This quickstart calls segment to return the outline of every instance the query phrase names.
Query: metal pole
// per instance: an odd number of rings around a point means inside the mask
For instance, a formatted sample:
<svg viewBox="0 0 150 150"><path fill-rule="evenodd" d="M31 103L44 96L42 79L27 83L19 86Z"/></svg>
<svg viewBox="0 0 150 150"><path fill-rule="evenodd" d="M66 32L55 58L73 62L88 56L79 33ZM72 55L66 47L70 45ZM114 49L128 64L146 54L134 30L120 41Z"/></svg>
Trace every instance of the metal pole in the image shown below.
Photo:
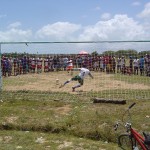
<svg viewBox="0 0 150 150"><path fill-rule="evenodd" d="M2 60L1 55L2 55L1 50L1 42L0 45L0 93L2 90L2 70L1 66L2 68L1 63L1 58Z"/></svg>

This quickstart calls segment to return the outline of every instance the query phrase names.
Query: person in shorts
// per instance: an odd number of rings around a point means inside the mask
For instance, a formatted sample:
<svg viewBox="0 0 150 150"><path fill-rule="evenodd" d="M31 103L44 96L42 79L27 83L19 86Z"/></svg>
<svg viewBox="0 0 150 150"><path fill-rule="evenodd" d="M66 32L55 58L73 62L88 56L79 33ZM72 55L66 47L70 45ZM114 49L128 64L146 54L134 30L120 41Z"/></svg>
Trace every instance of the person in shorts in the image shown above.
<svg viewBox="0 0 150 150"><path fill-rule="evenodd" d="M68 73L68 75L70 71L71 76L73 72L72 71L73 67L73 63L72 59L71 59L67 61L67 65L66 70Z"/></svg>
<svg viewBox="0 0 150 150"><path fill-rule="evenodd" d="M72 87L72 92L74 92L76 88L77 88L81 87L84 83L84 78L89 75L93 80L93 77L89 69L85 68L75 68L72 70L78 70L81 72L79 74L66 81L66 82L59 87L60 88L64 87L65 85L72 81L78 81L78 84Z"/></svg>

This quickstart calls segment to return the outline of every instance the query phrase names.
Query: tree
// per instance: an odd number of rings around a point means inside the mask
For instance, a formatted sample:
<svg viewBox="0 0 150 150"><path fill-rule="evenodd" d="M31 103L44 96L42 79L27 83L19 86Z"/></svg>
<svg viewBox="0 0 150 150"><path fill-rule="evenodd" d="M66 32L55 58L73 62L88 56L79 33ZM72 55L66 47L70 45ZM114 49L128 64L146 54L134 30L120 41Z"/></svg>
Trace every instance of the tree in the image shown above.
<svg viewBox="0 0 150 150"><path fill-rule="evenodd" d="M98 56L98 52L96 51L95 51L90 54L93 56Z"/></svg>
<svg viewBox="0 0 150 150"><path fill-rule="evenodd" d="M137 54L140 56L145 56L146 54L150 55L150 50L148 51L142 51Z"/></svg>
<svg viewBox="0 0 150 150"><path fill-rule="evenodd" d="M114 56L115 54L115 52L110 50L108 51L106 51L101 54L105 55Z"/></svg>
<svg viewBox="0 0 150 150"><path fill-rule="evenodd" d="M128 49L130 50L120 50L116 51L116 55L119 56L123 56L128 58L130 56L137 56L138 54L139 53L135 50Z"/></svg>

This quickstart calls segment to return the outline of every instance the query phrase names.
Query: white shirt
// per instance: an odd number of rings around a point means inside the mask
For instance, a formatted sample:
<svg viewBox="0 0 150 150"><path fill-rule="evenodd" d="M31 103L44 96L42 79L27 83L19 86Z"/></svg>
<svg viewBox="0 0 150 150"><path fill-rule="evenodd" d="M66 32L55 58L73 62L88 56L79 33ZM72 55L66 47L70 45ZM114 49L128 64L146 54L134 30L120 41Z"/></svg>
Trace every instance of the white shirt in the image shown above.
<svg viewBox="0 0 150 150"><path fill-rule="evenodd" d="M133 63L134 67L138 67L139 65L139 59L134 59Z"/></svg>
<svg viewBox="0 0 150 150"><path fill-rule="evenodd" d="M81 68L79 75L81 78L81 79L85 78L85 76L89 75L90 71L89 70L85 68Z"/></svg>
<svg viewBox="0 0 150 150"><path fill-rule="evenodd" d="M68 66L73 66L72 60L69 60L68 62Z"/></svg>

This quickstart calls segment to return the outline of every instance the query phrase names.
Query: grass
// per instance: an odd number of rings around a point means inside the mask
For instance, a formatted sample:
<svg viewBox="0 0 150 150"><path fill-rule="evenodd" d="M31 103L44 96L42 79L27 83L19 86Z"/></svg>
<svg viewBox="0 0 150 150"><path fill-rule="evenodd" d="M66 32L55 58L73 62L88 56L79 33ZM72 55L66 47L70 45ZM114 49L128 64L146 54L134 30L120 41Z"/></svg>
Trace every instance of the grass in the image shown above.
<svg viewBox="0 0 150 150"><path fill-rule="evenodd" d="M121 119L124 112L131 103L136 102L136 104L131 110L133 126L141 133L143 131L150 132L150 102L149 104L150 94L149 90L130 90L132 89L118 90L110 89L99 92L81 92L74 94L63 92L41 91L35 90L36 91L26 90L10 91L4 90L0 92L0 141L1 149L7 150L20 149L31 150L38 149L42 150L51 149L80 149L99 150L97 149L119 150L117 143L117 136L121 133L126 131L121 127L117 132L112 128L116 121ZM107 104L105 103L93 104L93 97L109 98L112 99L125 99L127 103L126 105ZM132 76L124 76L120 77L115 75L111 77L115 80L121 80L126 82L141 83L141 81L146 79L143 77L132 78ZM4 81L4 85L16 84L16 80L10 78L10 79ZM29 79L30 82L35 82L37 81ZM147 84L149 87L149 81L147 80ZM21 77L21 81L24 82L24 81Z"/></svg>
<svg viewBox="0 0 150 150"><path fill-rule="evenodd" d="M7 95L4 95L6 99L1 102L0 107L0 115L1 113L0 122L0 128L2 133L9 129L12 132L18 132L15 134L27 131L31 133L30 138L34 138L34 132L38 133L49 134L55 134L55 137L58 133L58 137L61 135L68 139L71 136L77 140L81 138L88 141L89 140L94 143L99 143L100 141L103 143L108 142L109 144L104 146L104 149L110 149L111 146L116 148L116 144L111 144L112 143L116 143L118 134L123 131L120 129L117 133L113 129L113 125L117 120L122 118L122 115L130 103L137 102L136 106L132 110L132 114L134 127L140 131L140 132L145 131L150 131L150 125L149 116L150 112L149 107L150 107L149 100L128 100L126 105L104 104L100 104L88 103L84 100L79 101L78 99L74 99L74 101L70 102L66 102L62 100L58 101L48 99L43 101L45 95L38 97L40 98L34 100L34 95L32 95L32 100L13 99L13 97L16 93L12 93L12 99L7 99ZM36 147L33 143L32 150ZM11 145L16 146L17 142ZM91 149L90 147L86 149ZM101 147L101 145L98 146Z"/></svg>
<svg viewBox="0 0 150 150"><path fill-rule="evenodd" d="M48 150L53 149L51 150L59 149L66 150L64 149L70 150L74 149L78 150L79 149L87 149L96 150L101 149L110 150L108 149L116 150L117 148L116 144L98 141L94 141L89 139L82 138L78 138L70 135L60 134L52 134L40 132L21 131L0 131L0 140L1 150L14 150L18 149L29 150Z"/></svg>
<svg viewBox="0 0 150 150"><path fill-rule="evenodd" d="M135 75L128 76L130 75L125 75L115 74L112 78L112 79L124 81L130 83L138 83L150 86L150 82L149 77L145 76Z"/></svg>

